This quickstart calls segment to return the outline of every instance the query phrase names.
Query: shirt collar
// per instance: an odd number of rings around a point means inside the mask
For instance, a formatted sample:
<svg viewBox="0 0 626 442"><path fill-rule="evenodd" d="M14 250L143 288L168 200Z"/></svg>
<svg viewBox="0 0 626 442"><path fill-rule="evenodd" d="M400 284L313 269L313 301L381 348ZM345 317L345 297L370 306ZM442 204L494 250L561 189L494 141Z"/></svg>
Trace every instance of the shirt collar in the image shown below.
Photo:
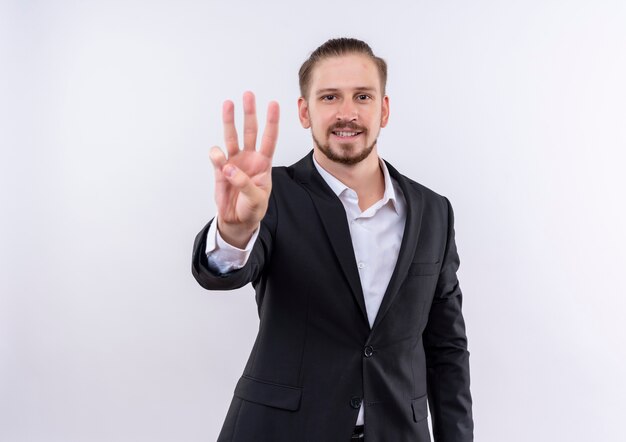
<svg viewBox="0 0 626 442"><path fill-rule="evenodd" d="M399 215L399 209L395 189L387 167L384 161L379 156L379 163L383 173L385 188L381 206L385 205L388 201L392 201L392 206ZM338 197L347 190L355 191L347 186L337 178L323 168L316 160L314 155L312 155L313 162L315 167L324 180Z"/></svg>

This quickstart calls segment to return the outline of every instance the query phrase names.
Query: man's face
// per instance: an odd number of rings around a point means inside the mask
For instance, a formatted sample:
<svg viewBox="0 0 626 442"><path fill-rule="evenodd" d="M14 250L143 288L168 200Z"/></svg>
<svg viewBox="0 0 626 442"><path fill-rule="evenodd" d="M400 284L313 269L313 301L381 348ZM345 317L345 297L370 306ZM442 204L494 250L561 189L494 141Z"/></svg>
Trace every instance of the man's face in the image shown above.
<svg viewBox="0 0 626 442"><path fill-rule="evenodd" d="M328 159L342 164L351 165L366 159L375 147L380 128L386 126L389 114L389 106L388 97L382 95L379 73L374 61L363 55L349 53L349 55L327 58L319 61L313 69L310 82L308 97L301 97L298 103L300 121L304 128L310 127L315 145Z"/></svg>

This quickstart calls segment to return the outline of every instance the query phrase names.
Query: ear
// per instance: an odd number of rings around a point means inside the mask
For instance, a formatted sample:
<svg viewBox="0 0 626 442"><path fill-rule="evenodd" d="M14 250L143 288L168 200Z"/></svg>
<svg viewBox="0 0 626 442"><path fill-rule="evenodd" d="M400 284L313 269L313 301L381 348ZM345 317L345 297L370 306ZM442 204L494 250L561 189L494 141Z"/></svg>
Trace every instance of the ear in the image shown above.
<svg viewBox="0 0 626 442"><path fill-rule="evenodd" d="M389 98L386 94L383 98L382 102L381 111L381 127L385 127L387 125L389 117L390 112L389 103Z"/></svg>
<svg viewBox="0 0 626 442"><path fill-rule="evenodd" d="M309 114L308 103L305 98L301 97L298 100L298 112L300 121L303 128L307 129L311 127Z"/></svg>

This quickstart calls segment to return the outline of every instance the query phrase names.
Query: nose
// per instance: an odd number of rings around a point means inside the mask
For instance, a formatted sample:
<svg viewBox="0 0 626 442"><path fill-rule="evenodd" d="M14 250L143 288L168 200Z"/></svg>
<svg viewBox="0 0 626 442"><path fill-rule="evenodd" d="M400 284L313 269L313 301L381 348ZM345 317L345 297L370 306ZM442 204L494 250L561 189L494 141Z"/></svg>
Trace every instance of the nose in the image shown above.
<svg viewBox="0 0 626 442"><path fill-rule="evenodd" d="M352 121L356 121L358 117L358 113L357 108L354 103L350 100L345 100L338 106L337 111L336 118L338 121L343 120Z"/></svg>

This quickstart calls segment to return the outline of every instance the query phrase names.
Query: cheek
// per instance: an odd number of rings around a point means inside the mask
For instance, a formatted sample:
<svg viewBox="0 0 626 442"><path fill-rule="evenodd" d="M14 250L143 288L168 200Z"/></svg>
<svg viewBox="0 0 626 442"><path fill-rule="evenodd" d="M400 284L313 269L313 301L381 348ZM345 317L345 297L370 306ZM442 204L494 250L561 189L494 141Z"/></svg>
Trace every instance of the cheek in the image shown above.
<svg viewBox="0 0 626 442"><path fill-rule="evenodd" d="M366 116L365 114L363 117L363 124L366 125L370 132L371 133L376 134L376 133L381 126L382 118L381 114L376 113L378 114L370 114Z"/></svg>
<svg viewBox="0 0 626 442"><path fill-rule="evenodd" d="M313 119L311 119L311 125L312 129L319 133L326 133L329 127L334 124L334 119L318 115Z"/></svg>

